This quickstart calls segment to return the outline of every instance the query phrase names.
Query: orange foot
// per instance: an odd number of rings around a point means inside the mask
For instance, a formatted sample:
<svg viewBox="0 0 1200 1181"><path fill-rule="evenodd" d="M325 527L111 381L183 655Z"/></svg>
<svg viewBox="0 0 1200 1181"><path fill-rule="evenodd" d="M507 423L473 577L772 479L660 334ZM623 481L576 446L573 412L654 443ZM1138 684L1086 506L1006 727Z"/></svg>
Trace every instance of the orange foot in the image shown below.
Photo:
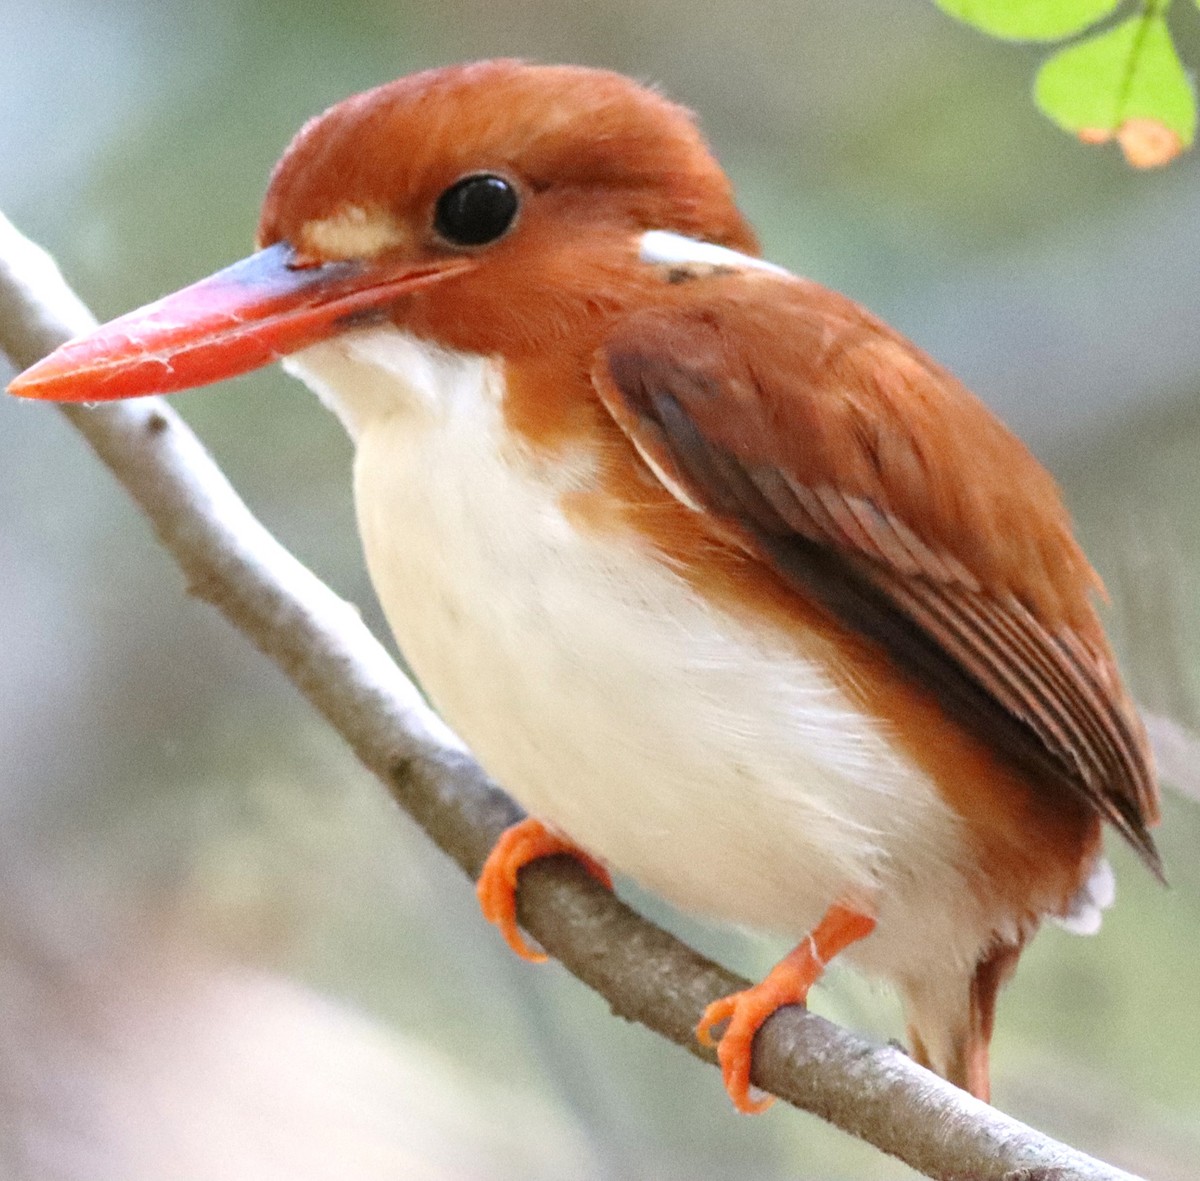
<svg viewBox="0 0 1200 1181"><path fill-rule="evenodd" d="M608 889L612 889L612 878L605 867L573 843L549 830L542 822L530 817L511 826L504 831L486 860L477 883L476 891L484 917L499 928L510 948L524 959L535 962L545 961L548 956L528 945L518 927L516 913L516 894L519 872L528 863L541 858L558 854L567 854L575 858Z"/></svg>
<svg viewBox="0 0 1200 1181"><path fill-rule="evenodd" d="M757 1101L750 1097L750 1074L753 1039L761 1026L779 1007L805 1003L808 992L832 958L851 944L868 936L877 924L874 918L842 903L831 907L811 934L769 972L762 982L748 989L721 998L708 1006L696 1029L696 1037L705 1047L715 1044L711 1029L728 1020L728 1027L720 1038L717 1051L726 1089L738 1111L748 1114L765 1111L775 1101L769 1096Z"/></svg>

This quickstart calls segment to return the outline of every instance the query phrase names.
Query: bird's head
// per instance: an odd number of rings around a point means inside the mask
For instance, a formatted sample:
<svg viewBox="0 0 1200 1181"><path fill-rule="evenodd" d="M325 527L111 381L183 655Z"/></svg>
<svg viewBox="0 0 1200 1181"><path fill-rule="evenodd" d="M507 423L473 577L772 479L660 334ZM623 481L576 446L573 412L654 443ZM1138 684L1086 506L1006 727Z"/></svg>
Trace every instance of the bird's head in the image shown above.
<svg viewBox="0 0 1200 1181"><path fill-rule="evenodd" d="M731 188L686 110L620 75L600 70L494 61L428 70L347 99L305 125L276 166L264 203L255 254L221 272L69 343L13 382L12 393L59 400L96 401L183 389L242 373L347 330L389 321L416 335L457 350L510 357L532 354L625 306L647 280L637 262L642 234L658 229L755 254L755 237L734 204Z"/></svg>

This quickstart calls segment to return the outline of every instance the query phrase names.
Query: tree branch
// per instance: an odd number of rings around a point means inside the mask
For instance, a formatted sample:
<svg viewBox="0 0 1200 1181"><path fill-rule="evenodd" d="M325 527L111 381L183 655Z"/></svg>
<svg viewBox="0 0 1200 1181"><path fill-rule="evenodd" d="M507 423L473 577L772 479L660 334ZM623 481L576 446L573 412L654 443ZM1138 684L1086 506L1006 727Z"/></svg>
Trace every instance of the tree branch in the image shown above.
<svg viewBox="0 0 1200 1181"><path fill-rule="evenodd" d="M1200 738L1192 731L1172 718L1159 713L1143 710L1142 715L1154 754L1159 774L1175 791L1200 804Z"/></svg>
<svg viewBox="0 0 1200 1181"><path fill-rule="evenodd" d="M185 574L191 591L214 605L288 676L444 852L474 878L500 832L522 814L515 804L491 784L457 738L430 710L348 603L337 597L275 541L246 508L188 427L158 398L100 408L60 407L135 499ZM937 1178L1108 1181L1130 1177L999 1113L920 1068L894 1047L877 1047L801 1008L791 1007L772 1017L755 1043L754 1078L758 1085ZM568 858L533 863L521 876L520 921L547 950L609 1002L615 1014L643 1024L708 1062L714 1056L695 1041L693 1029L707 1003L747 984L631 911ZM25 239L0 214L0 346L20 369L95 323L44 252Z"/></svg>

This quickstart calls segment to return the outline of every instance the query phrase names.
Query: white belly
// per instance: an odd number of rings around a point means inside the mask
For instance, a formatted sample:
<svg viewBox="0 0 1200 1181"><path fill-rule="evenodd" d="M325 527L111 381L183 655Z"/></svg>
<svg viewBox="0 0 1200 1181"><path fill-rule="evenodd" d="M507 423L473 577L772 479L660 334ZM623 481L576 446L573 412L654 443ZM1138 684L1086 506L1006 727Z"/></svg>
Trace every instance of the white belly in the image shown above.
<svg viewBox="0 0 1200 1181"><path fill-rule="evenodd" d="M837 899L867 899L879 910L880 928L852 959L888 976L907 975L928 965L972 964L990 932L957 868L964 851L959 826L923 773L890 747L872 720L858 711L815 661L797 654L794 640L758 634L710 605L633 538L587 535L568 523L558 504L561 491L589 481L589 459L551 465L501 444L500 368L482 359L439 355L390 329L358 332L299 354L289 365L334 405L357 440L356 492L361 533L373 581L399 644L428 695L496 779L528 809L607 863L683 907L722 919L799 936Z"/></svg>

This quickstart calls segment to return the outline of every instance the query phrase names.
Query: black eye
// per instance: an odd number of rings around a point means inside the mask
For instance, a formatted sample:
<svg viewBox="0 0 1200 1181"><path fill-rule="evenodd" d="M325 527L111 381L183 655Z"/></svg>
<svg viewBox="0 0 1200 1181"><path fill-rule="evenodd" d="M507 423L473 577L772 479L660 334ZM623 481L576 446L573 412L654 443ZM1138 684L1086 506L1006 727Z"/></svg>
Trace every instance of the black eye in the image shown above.
<svg viewBox="0 0 1200 1181"><path fill-rule="evenodd" d="M498 175L478 174L464 177L444 191L437 201L434 224L437 233L448 242L462 246L478 246L494 241L504 234L514 220L518 206L518 196L512 184Z"/></svg>

